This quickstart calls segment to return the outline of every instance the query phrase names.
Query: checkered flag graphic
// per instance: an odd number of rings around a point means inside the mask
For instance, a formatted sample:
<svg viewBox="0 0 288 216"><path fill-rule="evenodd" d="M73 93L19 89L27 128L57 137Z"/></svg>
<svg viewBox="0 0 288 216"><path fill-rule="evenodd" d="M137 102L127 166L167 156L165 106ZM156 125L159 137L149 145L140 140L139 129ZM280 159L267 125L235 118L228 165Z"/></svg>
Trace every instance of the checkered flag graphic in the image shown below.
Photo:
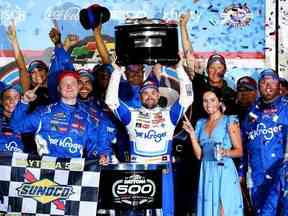
<svg viewBox="0 0 288 216"><path fill-rule="evenodd" d="M88 160L80 158L60 158L45 156L41 157L20 153L15 153L11 154L0 154L0 212L15 215L37 215L42 216L55 215L86 215L84 216L96 215L97 211L98 189L100 177L100 168L96 160Z"/></svg>

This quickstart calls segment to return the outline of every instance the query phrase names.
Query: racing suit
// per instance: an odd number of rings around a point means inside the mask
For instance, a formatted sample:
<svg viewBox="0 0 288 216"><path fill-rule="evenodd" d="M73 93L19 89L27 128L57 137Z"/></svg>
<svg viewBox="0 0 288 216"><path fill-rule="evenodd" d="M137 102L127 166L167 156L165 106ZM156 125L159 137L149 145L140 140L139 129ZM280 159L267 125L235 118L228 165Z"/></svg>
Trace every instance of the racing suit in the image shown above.
<svg viewBox="0 0 288 216"><path fill-rule="evenodd" d="M282 166L278 174L276 182L273 186L269 195L265 203L265 207L263 210L263 216L273 216L275 215L288 216L288 161L285 161Z"/></svg>
<svg viewBox="0 0 288 216"><path fill-rule="evenodd" d="M185 111L193 101L193 95L192 84L182 66L177 68L177 74L180 81L180 98L170 107L166 108L162 108L158 106L152 109L147 109L142 106L141 108L131 108L118 99L117 95L121 76L121 72L116 70L112 72L106 96L106 103L114 113L117 118L125 125L129 135L130 141L130 158L131 162L140 163L156 164L159 163L166 163L168 168L166 172L163 173L162 204L163 211L165 216L174 216L174 204L173 181L171 156L172 150L172 141L174 130Z"/></svg>
<svg viewBox="0 0 288 216"><path fill-rule="evenodd" d="M112 142L113 144L115 139L116 139L116 135L117 131L115 124L111 121L109 116L100 108L93 97L86 100L80 100L79 98L79 102L85 107L87 111L90 115L93 123L94 125L95 123L96 127L104 127L102 131L104 133L103 135L105 136L105 140L101 139L101 142L104 143L104 141L106 146L111 146Z"/></svg>
<svg viewBox="0 0 288 216"><path fill-rule="evenodd" d="M14 132L11 128L9 124L10 119L4 116L3 112L1 110L0 113L0 124L1 128L0 135L0 152L22 152L24 149L23 142L22 144L21 138L21 134L19 133Z"/></svg>
<svg viewBox="0 0 288 216"><path fill-rule="evenodd" d="M242 177L246 177L246 173L248 169L248 164L251 169L251 181L250 185L252 198L253 206L254 210L257 215L262 215L262 213L265 209L264 204L267 197L274 183L277 178L278 172L284 157L285 146L287 139L287 128L288 122L287 118L288 112L288 100L280 96L272 102L267 104L262 101L261 98L257 100L254 106L253 105L248 114L245 118L242 125L244 153L244 155L241 159L239 170L239 175Z"/></svg>
<svg viewBox="0 0 288 216"><path fill-rule="evenodd" d="M80 157L84 156L88 157L92 157L103 154L110 155L112 149L105 143L106 135L105 128L106 126L104 122L97 127L84 107L78 103L76 105L72 106L66 104L61 101L45 107L41 107L37 110L30 114L25 113L29 105L22 102L18 103L11 119L11 126L13 130L20 133L25 132L35 132L35 139L37 146L38 154L44 154L58 157L60 156L65 158L74 157Z"/></svg>

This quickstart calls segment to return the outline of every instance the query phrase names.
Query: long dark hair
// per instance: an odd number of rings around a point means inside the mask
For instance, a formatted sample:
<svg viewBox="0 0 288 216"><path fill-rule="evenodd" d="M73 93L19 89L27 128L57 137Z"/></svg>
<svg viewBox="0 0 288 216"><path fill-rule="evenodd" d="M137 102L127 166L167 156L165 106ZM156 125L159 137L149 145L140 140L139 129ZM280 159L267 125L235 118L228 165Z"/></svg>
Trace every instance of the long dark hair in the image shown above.
<svg viewBox="0 0 288 216"><path fill-rule="evenodd" d="M212 90L207 90L204 92L202 97L203 97L205 93L210 92L214 93L218 99L221 105L220 108L221 113L224 113L226 109L225 103L224 103L222 91L221 91L217 89L212 89L214 90L210 89ZM203 98L202 99L203 101Z"/></svg>

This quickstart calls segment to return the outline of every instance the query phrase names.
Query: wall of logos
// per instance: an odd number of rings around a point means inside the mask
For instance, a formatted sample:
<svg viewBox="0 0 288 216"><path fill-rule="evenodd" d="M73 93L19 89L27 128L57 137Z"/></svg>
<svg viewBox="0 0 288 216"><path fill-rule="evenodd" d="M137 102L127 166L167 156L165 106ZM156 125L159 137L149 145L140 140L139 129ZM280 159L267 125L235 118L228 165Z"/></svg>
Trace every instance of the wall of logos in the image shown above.
<svg viewBox="0 0 288 216"><path fill-rule="evenodd" d="M93 4L99 4L108 8L111 14L110 20L104 24L102 30L109 49L114 51L114 27L124 23L126 18L139 18L143 17L178 21L181 13L190 11L191 17L188 25L189 35L196 54L202 58L206 58L212 52L218 51L227 58L228 65L230 72L227 78L231 85L242 75L250 74L257 78L258 71L265 67L275 67L275 0L239 0L235 1L207 0L118 0L83 1L79 0L53 0L45 2L38 0L23 1L19 0L1 0L0 6L0 80L10 83L17 82L18 78L17 69L13 63L13 53L6 34L7 27L13 19L17 26L17 33L20 43L28 62L34 59L42 59L48 63L51 56L52 45L47 34L56 20L62 33L63 38L71 33L76 33L84 43L75 51L77 55L83 51L94 51L90 43L84 41L91 41L92 32L84 29L79 23L79 10ZM280 0L280 42L281 46L280 61L281 71L285 70L287 64L284 60L287 55L287 49L285 41L287 31L283 30L287 24L285 0ZM96 54L86 58L87 63L95 64L99 59Z"/></svg>

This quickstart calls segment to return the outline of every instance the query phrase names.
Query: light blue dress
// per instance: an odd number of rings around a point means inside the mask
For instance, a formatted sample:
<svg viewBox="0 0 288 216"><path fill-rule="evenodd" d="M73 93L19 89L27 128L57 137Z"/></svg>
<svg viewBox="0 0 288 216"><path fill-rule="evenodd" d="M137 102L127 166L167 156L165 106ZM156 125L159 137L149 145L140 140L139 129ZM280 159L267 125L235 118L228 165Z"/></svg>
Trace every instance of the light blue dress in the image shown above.
<svg viewBox="0 0 288 216"><path fill-rule="evenodd" d="M233 116L225 116L219 119L217 124L213 130L210 137L204 129L208 119L201 119L197 122L195 131L200 144L202 148L203 156L201 164L198 192L197 209L197 216L219 216L220 212L221 202L224 208L224 216L243 216L243 204L241 190L237 171L233 161L230 157L223 158L224 165L219 165L214 156L214 148L215 142L221 142L224 149L228 149L232 148L232 144L230 138L228 130L228 125L234 121L239 121Z"/></svg>

